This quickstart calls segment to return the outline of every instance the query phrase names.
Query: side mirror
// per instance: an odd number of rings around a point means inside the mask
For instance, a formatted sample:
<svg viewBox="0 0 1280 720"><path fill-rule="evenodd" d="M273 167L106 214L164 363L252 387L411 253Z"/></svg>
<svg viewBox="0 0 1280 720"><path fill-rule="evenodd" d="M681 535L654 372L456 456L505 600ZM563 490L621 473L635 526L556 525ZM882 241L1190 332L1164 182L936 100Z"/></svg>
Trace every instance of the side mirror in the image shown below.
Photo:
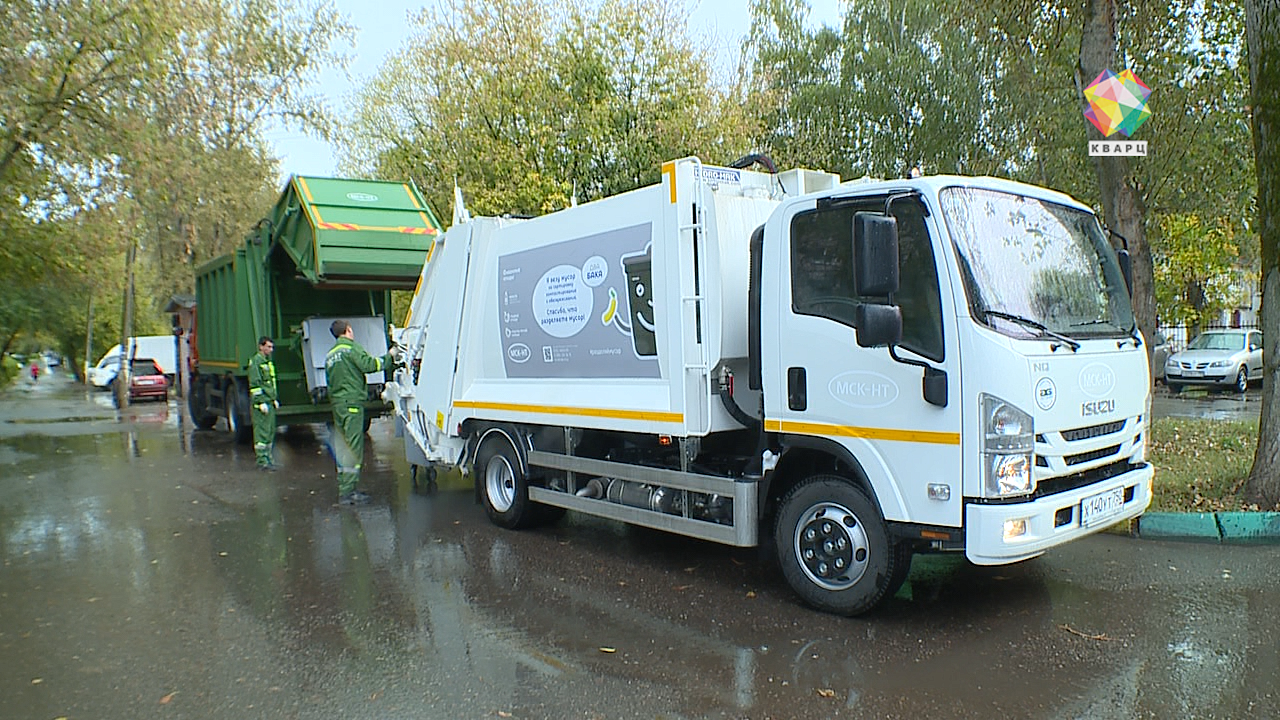
<svg viewBox="0 0 1280 720"><path fill-rule="evenodd" d="M901 309L896 305L863 304L857 305L855 312L855 322L857 342L860 347L877 347L897 345L902 341L902 322Z"/></svg>
<svg viewBox="0 0 1280 720"><path fill-rule="evenodd" d="M867 212L857 212L853 219L853 233L855 272L855 291L860 296L887 296L899 290L899 251L897 222L895 217Z"/></svg>
<svg viewBox="0 0 1280 720"><path fill-rule="evenodd" d="M1117 256L1121 272L1125 282L1128 293L1132 297L1133 287L1133 281L1132 258L1127 250L1123 249L1117 252Z"/></svg>
<svg viewBox="0 0 1280 720"><path fill-rule="evenodd" d="M924 373L922 384L922 395L927 403L940 407L946 407L948 403L948 374L943 370L931 367L926 367Z"/></svg>

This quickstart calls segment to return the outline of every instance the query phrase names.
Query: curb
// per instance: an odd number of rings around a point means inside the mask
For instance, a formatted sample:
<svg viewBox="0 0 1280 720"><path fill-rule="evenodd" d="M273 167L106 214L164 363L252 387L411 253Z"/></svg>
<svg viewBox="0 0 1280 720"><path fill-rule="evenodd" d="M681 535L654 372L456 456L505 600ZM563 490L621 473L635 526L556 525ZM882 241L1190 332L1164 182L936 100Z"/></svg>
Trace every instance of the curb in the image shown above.
<svg viewBox="0 0 1280 720"><path fill-rule="evenodd" d="M1136 537L1228 543L1280 543L1280 512L1229 512L1207 513L1178 513L1157 512L1145 514L1136 519L1132 534Z"/></svg>

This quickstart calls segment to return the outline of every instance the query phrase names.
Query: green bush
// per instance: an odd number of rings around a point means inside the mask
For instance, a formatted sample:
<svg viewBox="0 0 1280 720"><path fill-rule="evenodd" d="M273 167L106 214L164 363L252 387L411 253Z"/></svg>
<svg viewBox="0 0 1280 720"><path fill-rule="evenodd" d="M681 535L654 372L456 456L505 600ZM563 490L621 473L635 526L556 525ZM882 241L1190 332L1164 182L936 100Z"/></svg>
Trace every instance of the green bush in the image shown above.
<svg viewBox="0 0 1280 720"><path fill-rule="evenodd" d="M7 386L15 380L21 373L22 367L15 358L9 355L5 355L0 361L0 387Z"/></svg>

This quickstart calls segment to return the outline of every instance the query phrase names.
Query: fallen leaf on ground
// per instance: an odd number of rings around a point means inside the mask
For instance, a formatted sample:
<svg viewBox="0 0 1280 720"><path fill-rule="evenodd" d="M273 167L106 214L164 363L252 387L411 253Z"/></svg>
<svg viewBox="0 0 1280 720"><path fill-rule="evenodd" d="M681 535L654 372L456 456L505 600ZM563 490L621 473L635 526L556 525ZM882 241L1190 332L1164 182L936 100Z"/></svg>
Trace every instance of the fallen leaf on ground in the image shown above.
<svg viewBox="0 0 1280 720"><path fill-rule="evenodd" d="M605 653L617 653L616 649L612 647L600 647L598 651Z"/></svg>
<svg viewBox="0 0 1280 720"><path fill-rule="evenodd" d="M817 694L822 697L830 699L836 697L835 691L830 689L818 689Z"/></svg>
<svg viewBox="0 0 1280 720"><path fill-rule="evenodd" d="M1104 634L1091 635L1074 629L1065 624L1058 627L1074 635L1087 639L1099 641L1109 641L1112 639Z"/></svg>
<svg viewBox="0 0 1280 720"><path fill-rule="evenodd" d="M169 704L177 693L177 691L168 694L164 696L159 700L159 704L164 705Z"/></svg>

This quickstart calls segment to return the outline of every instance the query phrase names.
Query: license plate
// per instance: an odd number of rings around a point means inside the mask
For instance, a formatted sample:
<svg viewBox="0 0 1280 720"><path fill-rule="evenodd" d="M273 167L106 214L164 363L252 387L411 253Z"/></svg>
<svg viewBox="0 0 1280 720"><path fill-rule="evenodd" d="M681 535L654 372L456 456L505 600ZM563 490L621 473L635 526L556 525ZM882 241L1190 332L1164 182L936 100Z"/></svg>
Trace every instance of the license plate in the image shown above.
<svg viewBox="0 0 1280 720"><path fill-rule="evenodd" d="M1203 377L1204 372L1199 370L1189 370L1184 373L1188 377Z"/></svg>
<svg viewBox="0 0 1280 720"><path fill-rule="evenodd" d="M1084 498L1081 502L1080 508L1081 526L1086 527L1096 525L1121 512L1124 504L1124 488L1116 488L1111 490Z"/></svg>

